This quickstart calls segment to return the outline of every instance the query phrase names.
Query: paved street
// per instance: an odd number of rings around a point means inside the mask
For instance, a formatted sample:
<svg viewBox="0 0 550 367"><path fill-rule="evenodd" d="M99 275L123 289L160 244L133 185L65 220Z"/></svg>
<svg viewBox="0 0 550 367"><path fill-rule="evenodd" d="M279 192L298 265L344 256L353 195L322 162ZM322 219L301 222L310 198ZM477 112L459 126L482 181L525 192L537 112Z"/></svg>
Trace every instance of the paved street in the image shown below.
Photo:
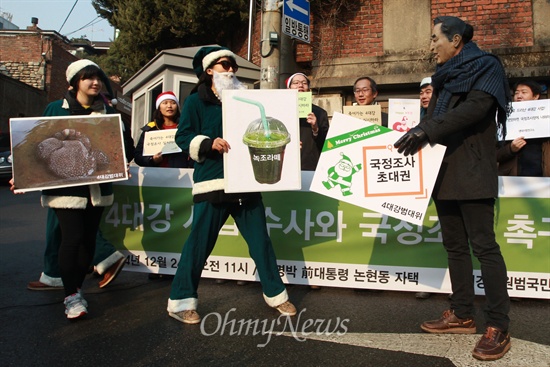
<svg viewBox="0 0 550 367"><path fill-rule="evenodd" d="M480 335L432 335L421 332L419 325L424 320L436 318L449 305L447 295L439 294L425 300L416 300L413 293L357 291L351 289L331 288L313 290L305 286L288 286L292 300L302 313L288 321L264 303L258 282L239 287L233 280L219 285L211 279L203 279L199 288L200 302L198 310L204 322L197 325L184 325L167 316L166 303L170 289L170 279L149 280L146 274L123 272L113 284L103 289L98 288L98 279L91 276L86 280L84 292L89 303L89 313L86 319L71 323L64 317L63 291L28 291L25 285L32 280L37 280L42 270L46 211L39 206L39 192L13 196L4 183L0 188L0 366L268 366L326 366L330 365L411 367L484 366L535 367L550 366L550 301L526 299L512 303L511 318L512 350L498 362L479 362L471 357L471 350ZM483 297L478 297L478 333L483 332Z"/></svg>

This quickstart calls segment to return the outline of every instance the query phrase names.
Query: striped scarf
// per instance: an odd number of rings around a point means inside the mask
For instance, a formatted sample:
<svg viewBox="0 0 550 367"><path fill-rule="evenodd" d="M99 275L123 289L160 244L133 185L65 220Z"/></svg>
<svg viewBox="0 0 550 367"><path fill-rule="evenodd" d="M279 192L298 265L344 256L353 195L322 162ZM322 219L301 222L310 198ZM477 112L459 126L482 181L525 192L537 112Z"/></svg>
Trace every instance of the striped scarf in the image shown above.
<svg viewBox="0 0 550 367"><path fill-rule="evenodd" d="M506 119L511 111L511 97L510 90L503 66L497 56L491 54L480 50L474 42L470 42L465 44L460 53L452 58L442 65L437 67L436 72L432 77L432 84L434 91L438 96L437 102L433 113L433 117L446 113L451 98L453 94L467 93L473 90L479 90L491 95L498 101L498 122L504 128Z"/></svg>

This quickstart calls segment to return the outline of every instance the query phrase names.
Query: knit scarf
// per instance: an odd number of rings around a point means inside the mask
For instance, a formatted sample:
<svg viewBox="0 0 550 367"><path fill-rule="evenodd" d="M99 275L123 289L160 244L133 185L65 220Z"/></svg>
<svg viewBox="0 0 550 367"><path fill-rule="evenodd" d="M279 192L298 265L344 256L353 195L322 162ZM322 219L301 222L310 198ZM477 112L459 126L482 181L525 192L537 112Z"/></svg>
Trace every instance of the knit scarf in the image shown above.
<svg viewBox="0 0 550 367"><path fill-rule="evenodd" d="M480 50L474 42L468 42L464 46L460 53L452 58L442 65L437 67L436 72L432 77L432 85L438 96L437 102L433 113L433 117L446 113L450 100L453 94L467 93L473 90L479 90L491 95L498 101L498 123L504 128L507 116L511 113L511 97L510 90L503 66L497 56L491 54Z"/></svg>
<svg viewBox="0 0 550 367"><path fill-rule="evenodd" d="M93 103L89 108L85 108L80 104L76 98L76 93L72 90L68 90L65 95L65 99L68 103L71 115L88 115L92 113L92 112L96 112L104 114L106 111L105 103L103 99L99 95L94 98Z"/></svg>

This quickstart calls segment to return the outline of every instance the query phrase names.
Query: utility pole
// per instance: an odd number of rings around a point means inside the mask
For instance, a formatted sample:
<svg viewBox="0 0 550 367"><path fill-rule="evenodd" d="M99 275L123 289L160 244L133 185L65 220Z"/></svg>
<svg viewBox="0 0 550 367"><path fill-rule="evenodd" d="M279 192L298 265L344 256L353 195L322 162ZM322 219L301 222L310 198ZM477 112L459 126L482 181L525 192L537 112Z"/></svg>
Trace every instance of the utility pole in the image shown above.
<svg viewBox="0 0 550 367"><path fill-rule="evenodd" d="M279 89L279 59L280 53L279 49L281 25L281 14L278 2L277 0L263 0L264 6L262 10L262 36L260 44L261 68L260 89Z"/></svg>

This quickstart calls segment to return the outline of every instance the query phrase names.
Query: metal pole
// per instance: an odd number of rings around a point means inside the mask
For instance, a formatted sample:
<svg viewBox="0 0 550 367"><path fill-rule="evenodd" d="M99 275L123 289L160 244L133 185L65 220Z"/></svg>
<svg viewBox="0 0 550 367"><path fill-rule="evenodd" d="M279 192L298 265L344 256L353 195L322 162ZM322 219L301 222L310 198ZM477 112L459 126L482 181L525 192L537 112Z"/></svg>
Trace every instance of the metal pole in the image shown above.
<svg viewBox="0 0 550 367"><path fill-rule="evenodd" d="M251 62L251 49L252 35L253 15L254 0L250 0L249 13L249 20L248 39L248 43L247 60Z"/></svg>
<svg viewBox="0 0 550 367"><path fill-rule="evenodd" d="M260 55L262 56L261 65L261 70L260 89L279 89L279 44L273 45L270 44L270 32L275 32L279 38L281 27L281 15L278 4L276 0L265 0L264 3L262 25L262 37L260 45Z"/></svg>

